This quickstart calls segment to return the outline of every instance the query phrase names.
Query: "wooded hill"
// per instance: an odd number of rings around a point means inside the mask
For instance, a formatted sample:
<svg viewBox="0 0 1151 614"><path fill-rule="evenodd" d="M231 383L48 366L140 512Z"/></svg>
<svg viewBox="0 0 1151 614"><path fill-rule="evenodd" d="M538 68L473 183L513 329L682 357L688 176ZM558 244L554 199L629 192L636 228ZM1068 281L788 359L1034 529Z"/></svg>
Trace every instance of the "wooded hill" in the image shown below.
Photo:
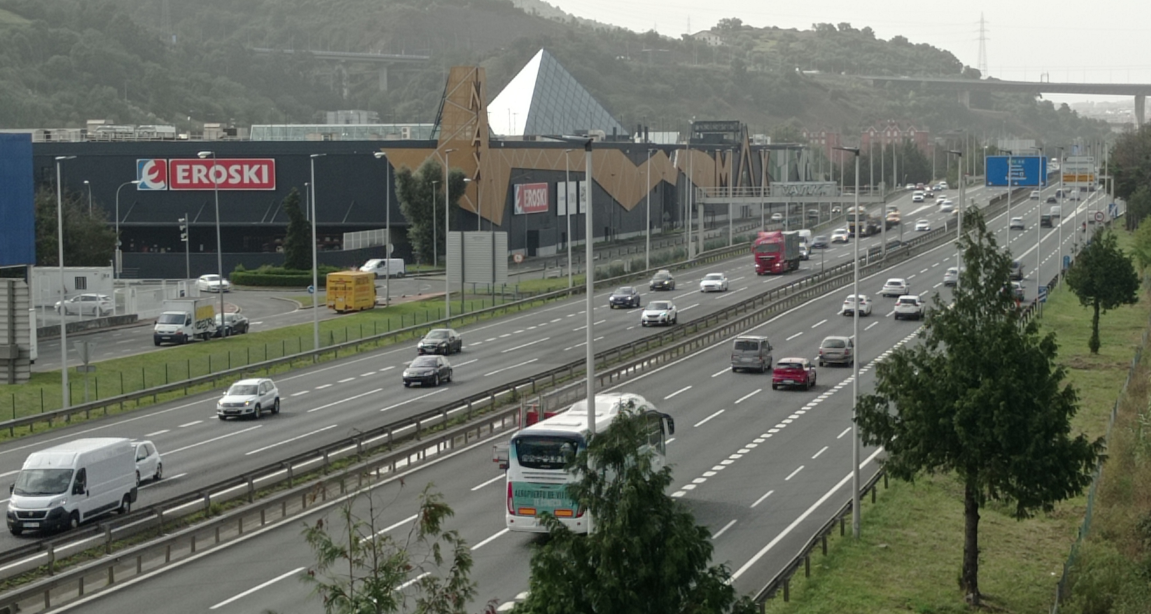
<svg viewBox="0 0 1151 614"><path fill-rule="evenodd" d="M746 27L737 18L722 20L715 29L722 45L601 26L539 9L520 10L508 0L200 0L193 2L149 0L0 0L0 128L81 127L87 119L107 119L126 124L172 124L190 131L209 121L237 124L315 122L317 112L345 109L377 110L383 122L434 122L448 66L476 63L487 67L490 98L543 46L630 129L641 123L653 130L685 130L689 119L741 119L756 133L794 134L795 127L824 128L856 134L867 125L890 119L929 128L934 135L961 128L988 135L1007 134L1061 144L1075 137L1096 139L1107 133L1106 125L1022 95L973 95L973 110L962 107L953 94L896 88L874 88L850 75L978 76L948 52L901 37L879 40L870 29L824 23L807 30ZM260 55L253 48L425 54L432 59L420 67L392 69L389 92L379 92L377 70L349 64L346 83L330 66L304 53Z"/></svg>

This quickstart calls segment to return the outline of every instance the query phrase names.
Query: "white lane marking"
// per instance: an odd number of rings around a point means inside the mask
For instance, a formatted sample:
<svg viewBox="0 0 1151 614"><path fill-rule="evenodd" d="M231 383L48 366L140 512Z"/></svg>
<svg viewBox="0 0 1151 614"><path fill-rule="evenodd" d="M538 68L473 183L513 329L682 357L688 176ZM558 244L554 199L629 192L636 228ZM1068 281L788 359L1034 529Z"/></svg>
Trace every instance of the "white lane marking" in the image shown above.
<svg viewBox="0 0 1151 614"><path fill-rule="evenodd" d="M827 322L827 320L825 319L811 326L812 330L813 329Z"/></svg>
<svg viewBox="0 0 1151 614"><path fill-rule="evenodd" d="M788 481L797 474L804 469L804 465L801 465L785 478L785 481Z"/></svg>
<svg viewBox="0 0 1151 614"><path fill-rule="evenodd" d="M307 567L300 567L298 568L272 579L224 601L218 603L210 607L210 610L215 610L256 592L277 582L304 571Z"/></svg>
<svg viewBox="0 0 1151 614"><path fill-rule="evenodd" d="M419 516L413 515L409 517L399 521L383 529L372 535L361 538L360 543L364 542L391 531L415 520Z"/></svg>
<svg viewBox="0 0 1151 614"><path fill-rule="evenodd" d="M414 584L423 578L427 576L431 572L425 572L418 575L414 578L400 585L397 590L401 591Z"/></svg>
<svg viewBox="0 0 1151 614"><path fill-rule="evenodd" d="M375 375L375 372L368 372L360 375L360 377L369 377Z"/></svg>
<svg viewBox="0 0 1151 614"><path fill-rule="evenodd" d="M339 400L308 410L306 413L310 413L350 401L382 391L382 388L377 388L370 391Z"/></svg>
<svg viewBox="0 0 1151 614"><path fill-rule="evenodd" d="M325 384L316 387L315 390L322 390L332 386L332 384Z"/></svg>
<svg viewBox="0 0 1151 614"><path fill-rule="evenodd" d="M332 429L337 427L339 425L333 424L328 426L285 440L245 453L245 455L251 455L295 441L299 440L318 433Z"/></svg>
<svg viewBox="0 0 1151 614"><path fill-rule="evenodd" d="M837 436L837 439L840 439L850 432L851 432L852 428L853 427L849 427L846 429Z"/></svg>
<svg viewBox="0 0 1151 614"><path fill-rule="evenodd" d="M538 339L521 345L506 349L501 351L501 353L506 353L514 351L521 349L540 343L547 341L551 338L549 336L544 338Z"/></svg>
<svg viewBox="0 0 1151 614"><path fill-rule="evenodd" d="M506 528L485 539L470 548L473 551L478 550L478 549L500 537L509 532L509 529Z"/></svg>
<svg viewBox="0 0 1151 614"><path fill-rule="evenodd" d="M203 422L203 420L198 420L196 421L184 424L178 426L178 428L183 428L193 426L197 424L199 424Z"/></svg>
<svg viewBox="0 0 1151 614"><path fill-rule="evenodd" d="M664 400L668 400L686 391L691 389L693 387L690 385L674 392L669 395L664 397Z"/></svg>
<svg viewBox="0 0 1151 614"><path fill-rule="evenodd" d="M806 510L742 566L732 574L731 581L736 580L755 564L808 517L813 513L839 490L851 480L854 472L848 472L846 476ZM860 464L861 468L870 463L884 450L880 447Z"/></svg>
<svg viewBox="0 0 1151 614"><path fill-rule="evenodd" d="M341 379L336 383L345 383L353 380L356 378L346 378L342 379Z"/></svg>
<svg viewBox="0 0 1151 614"><path fill-rule="evenodd" d="M713 418L721 414L726 410L721 409L697 423L692 427L699 427Z"/></svg>
<svg viewBox="0 0 1151 614"><path fill-rule="evenodd" d="M505 371L519 367L538 361L538 358L537 358L506 367L484 374L483 376L486 377Z"/></svg>
<svg viewBox="0 0 1151 614"><path fill-rule="evenodd" d="M823 453L828 450L828 446L824 446L821 450L819 450L816 454L812 456L812 460L816 459L817 458Z"/></svg>
<svg viewBox="0 0 1151 614"><path fill-rule="evenodd" d="M308 394L311 391L304 390L306 391L302 391L295 393L291 394L290 397L296 397Z"/></svg>
<svg viewBox="0 0 1151 614"><path fill-rule="evenodd" d="M459 363L456 363L455 367L459 368L458 367L473 363L478 361L478 357L477 359L474 359Z"/></svg>
<svg viewBox="0 0 1151 614"><path fill-rule="evenodd" d="M865 331L869 330L873 327L879 324L877 323L879 322L873 322L872 324L868 325L865 329Z"/></svg>
<svg viewBox="0 0 1151 614"><path fill-rule="evenodd" d="M490 338L486 339L483 341L484 343L489 342L496 340L496 338L492 337L494 338Z"/></svg>
<svg viewBox="0 0 1151 614"><path fill-rule="evenodd" d="M154 437L159 435L164 434L170 431L170 429L166 429L162 430L147 434L145 434L145 437ZM5 474L3 475L7 475L9 474Z"/></svg>
<svg viewBox="0 0 1151 614"><path fill-rule="evenodd" d="M686 311L699 306L699 304L697 303L684 308L677 310L680 312Z"/></svg>
<svg viewBox="0 0 1151 614"><path fill-rule="evenodd" d="M785 340L788 341L792 340L802 335L803 334L802 330L801 332L797 333L786 338Z"/></svg>
<svg viewBox="0 0 1151 614"><path fill-rule="evenodd" d="M728 523L721 529L716 533L712 536L712 540L717 539L724 533L732 526L738 521L734 519Z"/></svg>
<svg viewBox="0 0 1151 614"><path fill-rule="evenodd" d="M942 285L942 282L938 282L940 283L936 283L932 288L937 288Z"/></svg>
<svg viewBox="0 0 1151 614"><path fill-rule="evenodd" d="M769 491L754 502L751 506L753 508L773 494L774 492L773 490Z"/></svg>
<svg viewBox="0 0 1151 614"><path fill-rule="evenodd" d="M170 455L213 442L248 432L262 427L262 424L238 431L226 434L221 436L196 443L172 450L163 452L166 455Z"/></svg>
<svg viewBox="0 0 1151 614"><path fill-rule="evenodd" d="M501 474L472 488L471 487L471 491L476 491L482 488L499 480L505 479L505 475Z"/></svg>
<svg viewBox="0 0 1151 614"><path fill-rule="evenodd" d="M389 367L382 368L378 370L378 373L382 373L390 370L396 368L393 366L387 366Z"/></svg>
<svg viewBox="0 0 1151 614"><path fill-rule="evenodd" d="M380 410L382 412L414 402L447 391L446 387L426 394L391 405Z"/></svg>
<svg viewBox="0 0 1151 614"><path fill-rule="evenodd" d="M735 401L735 404L738 404L747 399L757 394L763 390L761 389L756 389L756 390L746 395Z"/></svg>
<svg viewBox="0 0 1151 614"><path fill-rule="evenodd" d="M710 376L713 378L728 372L728 369L724 369L719 371L712 375Z"/></svg>

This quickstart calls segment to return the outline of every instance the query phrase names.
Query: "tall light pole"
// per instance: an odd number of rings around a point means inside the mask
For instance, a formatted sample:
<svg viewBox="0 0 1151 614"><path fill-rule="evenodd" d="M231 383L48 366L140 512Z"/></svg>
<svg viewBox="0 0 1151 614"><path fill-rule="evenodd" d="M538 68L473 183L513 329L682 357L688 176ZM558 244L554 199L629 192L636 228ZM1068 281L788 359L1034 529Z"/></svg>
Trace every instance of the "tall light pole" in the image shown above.
<svg viewBox="0 0 1151 614"><path fill-rule="evenodd" d="M317 158L326 156L326 154L310 154L310 187L311 191L310 210L312 237L312 291L313 331L313 348L318 350L320 346L318 319L318 276L317 231L318 221L316 211L316 197L315 192L316 188L314 162Z"/></svg>
<svg viewBox="0 0 1151 614"><path fill-rule="evenodd" d="M386 204L385 247L385 307L390 306L390 264L391 260L390 231L390 193L391 189L390 184L391 166L387 156L386 152L374 152L374 158L385 160L386 188L385 192L386 196Z"/></svg>
<svg viewBox="0 0 1151 614"><path fill-rule="evenodd" d="M593 215L592 139L588 138L585 144L585 170L587 189L588 209L585 215L585 230L586 234L585 249L586 339L585 369L589 432L594 437L596 431L595 390L594 326L594 293L593 240L594 236Z"/></svg>
<svg viewBox="0 0 1151 614"><path fill-rule="evenodd" d="M686 257L689 261L694 258L694 245L692 241L692 230L691 226L694 204L694 176L693 165L694 157L692 154L690 145L694 128L694 120L693 118L687 139L688 173L686 184L688 191L687 211L686 222L686 234L687 246Z"/></svg>
<svg viewBox="0 0 1151 614"><path fill-rule="evenodd" d="M1060 154L1059 157L1060 161L1059 172L1060 177L1057 201L1059 208L1058 239L1057 258L1060 260L1058 264L1061 276L1063 271L1062 238L1062 228L1064 217L1062 214L1063 192L1063 179L1064 147L1060 145L1059 150Z"/></svg>
<svg viewBox="0 0 1151 614"><path fill-rule="evenodd" d="M1013 179L1013 152L1010 150L1005 150L1008 155L1008 166L1007 173L1008 177L1006 215L1008 218L1009 223L1008 232L1005 244L1010 249L1011 236L1010 231L1010 219Z"/></svg>
<svg viewBox="0 0 1151 614"><path fill-rule="evenodd" d="M734 244L733 237L733 210L735 174L734 149L728 148L728 163L731 168L729 172L729 197L728 216L729 224L729 248Z"/></svg>
<svg viewBox="0 0 1151 614"><path fill-rule="evenodd" d="M135 180L122 183L117 189L115 201L115 217L114 224L116 241L115 245L114 264L114 273L113 277L115 280L122 264L121 241L119 231L119 223L120 219L119 212L119 202L120 190L127 185L137 185L141 183L141 180Z"/></svg>
<svg viewBox="0 0 1151 614"><path fill-rule="evenodd" d="M963 233L963 213L965 205L965 189L963 159L963 151L949 150L948 154L958 156L959 205L958 212L956 266L957 273L956 282L956 288L959 288L962 246L959 243Z"/></svg>
<svg viewBox="0 0 1151 614"><path fill-rule="evenodd" d="M572 193L570 186L570 161L569 154L574 150L570 149L564 150L565 162L565 192L564 199L565 205L567 256L568 260L567 266L568 272L568 287L570 291L573 287L573 281L572 234L571 223L573 202L572 204L569 198ZM577 190L576 204L575 202L576 210L578 212L579 199Z"/></svg>
<svg viewBox="0 0 1151 614"><path fill-rule="evenodd" d="M436 246L437 233L436 222L436 216L434 210L436 199L436 187L440 181L436 180L432 180L431 182L433 189L432 199L433 209L431 217L433 224L433 242L432 246L433 256L433 267L438 268L438 260L436 254L437 251Z"/></svg>
<svg viewBox="0 0 1151 614"><path fill-rule="evenodd" d="M854 218L856 222L857 230L854 242L853 273L853 294L854 298L853 321L853 337L855 345L854 353L855 357L852 361L853 369L852 398L852 521L853 535L857 540L860 536L860 502L859 439L857 431L857 417L859 374L859 365L858 358L860 354L859 321L860 302L858 289L859 277L859 245L861 236L859 230L859 148L837 147L836 149L853 153L855 158L855 179Z"/></svg>
<svg viewBox="0 0 1151 614"><path fill-rule="evenodd" d="M67 291L65 282L64 257L63 215L61 173L61 163L66 160L76 159L76 156L55 156L56 167L58 252L58 271L62 290L61 294L60 333L62 388L62 408L67 409L70 405L70 392L68 378L66 327L67 306L65 302Z"/></svg>
<svg viewBox="0 0 1151 614"><path fill-rule="evenodd" d="M93 212L93 206L92 197L91 184L89 180L84 180L83 183L87 189L88 196L89 212L89 216L91 216Z"/></svg>
<svg viewBox="0 0 1151 614"><path fill-rule="evenodd" d="M645 270L650 270L650 243L651 221L650 198L652 187L650 182L651 160L653 149L647 149L648 156L647 165L646 227L645 236ZM570 261L569 263L569 272L570 270Z"/></svg>
<svg viewBox="0 0 1151 614"><path fill-rule="evenodd" d="M222 253L221 230L219 203L219 177L217 172L218 164L216 153L212 151L201 151L196 155L201 159L212 157L212 177L214 189L215 215L215 220L217 247L218 291L220 299L219 310L221 326L225 321L224 278L222 268ZM221 332L221 338L227 331L226 326Z"/></svg>
<svg viewBox="0 0 1151 614"><path fill-rule="evenodd" d="M1045 186L1043 179L1047 161L1043 147L1039 149L1041 166L1037 170L1037 181L1039 193L1037 200L1038 217L1036 225L1036 235L1037 239L1036 248L1036 256L1037 260L1036 267L1036 284L1039 284L1041 277L1039 273L1042 261L1041 244L1041 226L1040 222L1042 214L1042 191Z"/></svg>
<svg viewBox="0 0 1151 614"><path fill-rule="evenodd" d="M444 151L444 182L445 188L444 192L445 204L445 312L446 318L450 320L451 316L450 287L450 262L447 258L447 247L450 240L450 192L449 175L450 171L449 162L449 154L456 151L456 147ZM461 264L462 262L462 252L461 254Z"/></svg>

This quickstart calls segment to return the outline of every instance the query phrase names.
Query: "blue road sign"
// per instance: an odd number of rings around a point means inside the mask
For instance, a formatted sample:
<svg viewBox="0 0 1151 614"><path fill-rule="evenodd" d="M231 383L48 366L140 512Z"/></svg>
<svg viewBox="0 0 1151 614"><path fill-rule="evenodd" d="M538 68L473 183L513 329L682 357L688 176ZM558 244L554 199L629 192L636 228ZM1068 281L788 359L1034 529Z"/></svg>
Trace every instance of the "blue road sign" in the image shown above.
<svg viewBox="0 0 1151 614"><path fill-rule="evenodd" d="M315 290L314 286L310 285L307 288L307 290L309 294L313 294L315 291Z"/></svg>
<svg viewBox="0 0 1151 614"><path fill-rule="evenodd" d="M1039 289L1038 299L1040 303L1045 303L1047 299L1047 286L1040 286Z"/></svg>
<svg viewBox="0 0 1151 614"><path fill-rule="evenodd" d="M1039 156L988 156L986 160L986 186L1039 187L1047 184L1047 169L1046 158Z"/></svg>
<svg viewBox="0 0 1151 614"><path fill-rule="evenodd" d="M1072 260L1070 255L1064 255L1063 258L1063 269L1067 269L1071 267Z"/></svg>

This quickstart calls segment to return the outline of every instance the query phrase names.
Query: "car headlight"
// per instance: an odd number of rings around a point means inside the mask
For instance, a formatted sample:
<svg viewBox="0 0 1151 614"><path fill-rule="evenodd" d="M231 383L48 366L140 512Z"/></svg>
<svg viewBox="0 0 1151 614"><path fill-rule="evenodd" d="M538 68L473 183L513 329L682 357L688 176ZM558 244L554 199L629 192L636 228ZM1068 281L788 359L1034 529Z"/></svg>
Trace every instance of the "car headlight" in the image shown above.
<svg viewBox="0 0 1151 614"><path fill-rule="evenodd" d="M48 507L52 508L64 506L68 503L66 498L61 499L57 500L51 502Z"/></svg>
<svg viewBox="0 0 1151 614"><path fill-rule="evenodd" d="M251 405L252 401L249 400L244 402L244 406L248 406Z"/></svg>

